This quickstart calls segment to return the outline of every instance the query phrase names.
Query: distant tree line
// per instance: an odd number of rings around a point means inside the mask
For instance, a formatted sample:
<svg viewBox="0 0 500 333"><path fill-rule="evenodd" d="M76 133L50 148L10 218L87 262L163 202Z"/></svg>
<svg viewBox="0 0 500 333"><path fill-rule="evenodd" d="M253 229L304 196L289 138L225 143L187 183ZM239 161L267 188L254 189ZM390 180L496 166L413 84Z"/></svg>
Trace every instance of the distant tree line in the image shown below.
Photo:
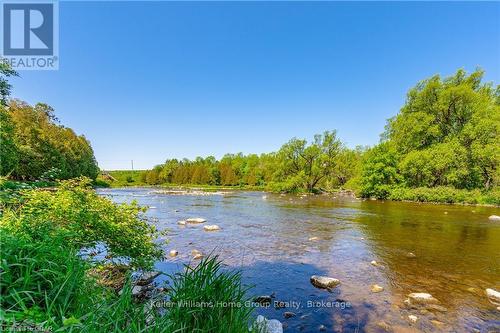
<svg viewBox="0 0 500 333"><path fill-rule="evenodd" d="M142 174L143 181L149 184L196 184L234 186L268 186L274 190L292 192L304 189L311 192L321 189L329 189L342 186L354 175L360 160L363 150L362 148L352 150L345 147L337 137L335 131L327 132L315 136L313 141L308 144L306 140L300 140L295 138L284 144L278 152L266 154L227 154L219 160L212 156L206 158L198 157L194 160L182 159L184 160L171 159Z"/></svg>
<svg viewBox="0 0 500 333"><path fill-rule="evenodd" d="M92 148L88 140L83 136L76 135L72 129L59 124L52 108L46 104L40 103L33 106L18 100L8 100L10 93L10 86L7 82L6 77L18 75L0 61L0 122L0 175L21 180L31 180L43 178L52 179L66 179L81 176L86 176L95 179L99 171Z"/></svg>
<svg viewBox="0 0 500 333"><path fill-rule="evenodd" d="M458 70L453 76L443 79L437 75L420 82L408 92L406 103L395 117L389 120L380 143L369 149L362 147L350 149L340 142L334 130L315 136L311 142L294 138L273 153L257 155L229 154L218 160L213 157L180 160L172 159L144 173L143 181L149 184L200 184L234 186L265 186L271 190L292 192L297 191L315 191L343 187L356 190L361 196L384 198L390 197L391 191L402 188L435 188L444 187L468 190L478 189L484 191L498 189L500 148L500 88L489 83L482 83L483 73L480 69L468 75L464 70Z"/></svg>

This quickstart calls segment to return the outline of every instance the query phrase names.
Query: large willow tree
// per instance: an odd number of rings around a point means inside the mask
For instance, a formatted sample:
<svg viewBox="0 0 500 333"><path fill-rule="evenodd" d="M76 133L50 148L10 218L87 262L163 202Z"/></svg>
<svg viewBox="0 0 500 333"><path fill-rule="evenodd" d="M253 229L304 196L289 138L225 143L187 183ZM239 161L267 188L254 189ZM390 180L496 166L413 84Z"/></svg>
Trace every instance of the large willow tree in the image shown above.
<svg viewBox="0 0 500 333"><path fill-rule="evenodd" d="M373 149L367 154L363 175L364 191L366 195L376 195L381 188L395 184L410 187L423 187L450 186L461 189L488 189L498 185L499 176L500 140L499 134L500 126L500 88L483 82L483 71L477 70L469 75L463 70L459 70L452 76L443 79L437 75L419 83L408 92L406 103L401 109L398 115L388 121L382 144Z"/></svg>

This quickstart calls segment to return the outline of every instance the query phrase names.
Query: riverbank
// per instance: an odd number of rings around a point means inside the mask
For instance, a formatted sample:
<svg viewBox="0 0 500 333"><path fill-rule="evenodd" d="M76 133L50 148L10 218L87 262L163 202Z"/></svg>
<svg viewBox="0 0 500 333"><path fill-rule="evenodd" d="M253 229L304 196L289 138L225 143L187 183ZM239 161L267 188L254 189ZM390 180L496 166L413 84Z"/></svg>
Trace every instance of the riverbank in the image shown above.
<svg viewBox="0 0 500 333"><path fill-rule="evenodd" d="M193 309L175 308L171 309L154 305L169 301L193 304L201 300L216 303L244 303L248 298L245 287L241 285L239 273L222 269L218 257L208 257L192 263L178 274L170 277L170 285L160 286L153 281L160 273L152 271L153 263L163 260L166 256L156 239L166 233L159 233L156 228L143 218L144 209L133 203L116 204L97 194L91 187L88 178L61 182L54 192L54 187L46 188L17 187L11 189L8 202L4 200L0 214L0 230L2 237L2 249L0 256L1 327L6 330L32 331L103 332L178 332L207 331L247 332L252 312L251 308L222 308L198 307Z"/></svg>

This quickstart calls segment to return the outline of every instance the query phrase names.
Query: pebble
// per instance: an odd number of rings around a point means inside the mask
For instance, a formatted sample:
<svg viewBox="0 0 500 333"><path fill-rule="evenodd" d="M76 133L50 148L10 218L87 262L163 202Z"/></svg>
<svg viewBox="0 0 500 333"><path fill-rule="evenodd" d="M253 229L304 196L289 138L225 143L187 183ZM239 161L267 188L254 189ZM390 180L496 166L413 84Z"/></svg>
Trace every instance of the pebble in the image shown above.
<svg viewBox="0 0 500 333"><path fill-rule="evenodd" d="M178 251L176 250L170 250L169 255L171 256L169 257L174 257L178 255Z"/></svg>
<svg viewBox="0 0 500 333"><path fill-rule="evenodd" d="M371 286L371 292L374 293L378 293L384 291L384 288L383 287L376 284L375 284Z"/></svg>
<svg viewBox="0 0 500 333"><path fill-rule="evenodd" d="M416 323L418 321L418 317L414 315L409 315L408 318L411 322Z"/></svg>

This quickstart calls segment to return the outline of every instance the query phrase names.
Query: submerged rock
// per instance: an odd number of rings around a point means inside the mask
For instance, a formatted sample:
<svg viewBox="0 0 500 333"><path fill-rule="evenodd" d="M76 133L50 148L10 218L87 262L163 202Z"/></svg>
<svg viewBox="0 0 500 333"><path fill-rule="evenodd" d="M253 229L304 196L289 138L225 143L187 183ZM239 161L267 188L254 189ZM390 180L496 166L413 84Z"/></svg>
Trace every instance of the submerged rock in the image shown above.
<svg viewBox="0 0 500 333"><path fill-rule="evenodd" d="M410 252L409 251L406 255L406 257L410 259L415 258L416 258L416 255L414 253Z"/></svg>
<svg viewBox="0 0 500 333"><path fill-rule="evenodd" d="M496 305L500 305L500 292L497 291L493 289L488 288L487 290L486 288L486 294L490 302Z"/></svg>
<svg viewBox="0 0 500 333"><path fill-rule="evenodd" d="M408 299L410 303L421 304L432 304L439 303L439 301L430 294L426 293L411 293L408 295Z"/></svg>
<svg viewBox="0 0 500 333"><path fill-rule="evenodd" d="M145 272L140 276L136 282L136 285L140 286L144 286L150 284L155 278L161 274L160 272L154 271L148 271L150 272Z"/></svg>
<svg viewBox="0 0 500 333"><path fill-rule="evenodd" d="M193 256L193 259L201 259L203 258L203 254L199 251L195 249L191 251L191 255Z"/></svg>
<svg viewBox="0 0 500 333"><path fill-rule="evenodd" d="M181 220L177 222L179 225L186 225L186 221L185 220Z"/></svg>
<svg viewBox="0 0 500 333"><path fill-rule="evenodd" d="M326 289L334 288L340 284L340 280L333 278L330 277L313 275L310 279L311 284L315 286L316 287Z"/></svg>
<svg viewBox="0 0 500 333"><path fill-rule="evenodd" d="M260 304L270 304L272 300L272 296L262 295L260 296L255 297L253 301Z"/></svg>
<svg viewBox="0 0 500 333"><path fill-rule="evenodd" d="M384 288L383 287L376 284L375 284L371 286L371 292L374 293L378 293L384 291Z"/></svg>
<svg viewBox="0 0 500 333"><path fill-rule="evenodd" d="M174 257L178 255L178 251L176 250L170 250L169 255L171 256L169 257Z"/></svg>
<svg viewBox="0 0 500 333"><path fill-rule="evenodd" d="M186 222L189 223L197 224L200 223L205 223L206 221L206 219L201 218L197 217L199 218L190 218L186 219Z"/></svg>
<svg viewBox="0 0 500 333"><path fill-rule="evenodd" d="M436 304L430 304L425 308L431 311L444 312L442 313L449 311L446 308L440 305Z"/></svg>
<svg viewBox="0 0 500 333"><path fill-rule="evenodd" d="M283 313L284 318L288 319L289 318L295 317L297 315L293 312L290 312L288 311Z"/></svg>
<svg viewBox="0 0 500 333"><path fill-rule="evenodd" d="M369 263L374 266L379 266L379 263L377 261L373 260Z"/></svg>
<svg viewBox="0 0 500 333"><path fill-rule="evenodd" d="M492 221L500 221L500 216L495 215L491 215L490 217L489 215L489 220Z"/></svg>
<svg viewBox="0 0 500 333"><path fill-rule="evenodd" d="M319 240L319 237L311 237L307 240L311 241L315 241Z"/></svg>
<svg viewBox="0 0 500 333"><path fill-rule="evenodd" d="M318 328L319 331L326 331L327 329L325 325L320 325Z"/></svg>
<svg viewBox="0 0 500 333"><path fill-rule="evenodd" d="M204 230L207 231L216 231L220 230L220 227L217 225L206 225L205 227L204 225Z"/></svg>
<svg viewBox="0 0 500 333"><path fill-rule="evenodd" d="M415 323L418 321L418 317L414 315L409 315L408 318L410 321L410 322Z"/></svg>
<svg viewBox="0 0 500 333"><path fill-rule="evenodd" d="M283 327L282 323L278 320L274 319L266 319L263 315L259 315L256 319L252 327L259 333L283 333Z"/></svg>

